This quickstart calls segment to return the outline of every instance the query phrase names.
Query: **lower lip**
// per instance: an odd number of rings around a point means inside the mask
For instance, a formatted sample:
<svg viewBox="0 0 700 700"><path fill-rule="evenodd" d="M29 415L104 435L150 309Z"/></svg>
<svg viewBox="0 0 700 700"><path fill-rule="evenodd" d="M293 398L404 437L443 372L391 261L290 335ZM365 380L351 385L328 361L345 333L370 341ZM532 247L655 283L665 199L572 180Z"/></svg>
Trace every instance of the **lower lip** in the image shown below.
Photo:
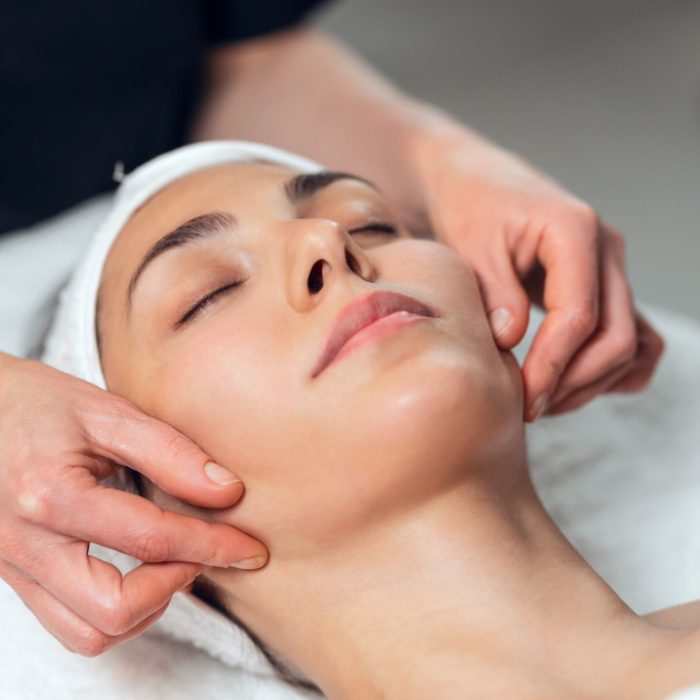
<svg viewBox="0 0 700 700"><path fill-rule="evenodd" d="M429 320L429 317L424 316L405 311L398 311L379 319L364 327L356 333L346 342L335 356L329 365L341 359L358 347L368 342L377 340L393 333L399 329L406 326L412 325L421 321Z"/></svg>

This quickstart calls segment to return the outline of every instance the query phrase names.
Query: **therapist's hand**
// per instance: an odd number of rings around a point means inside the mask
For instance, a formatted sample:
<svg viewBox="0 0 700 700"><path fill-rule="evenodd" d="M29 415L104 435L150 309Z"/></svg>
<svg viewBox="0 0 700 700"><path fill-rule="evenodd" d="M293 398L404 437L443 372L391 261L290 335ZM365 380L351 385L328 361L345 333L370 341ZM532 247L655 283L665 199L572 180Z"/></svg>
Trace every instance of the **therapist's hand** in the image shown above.
<svg viewBox="0 0 700 700"><path fill-rule="evenodd" d="M268 558L263 544L225 524L215 524L163 510L142 497L98 485L98 481L128 464L164 490L195 505L214 508L230 507L240 499L244 487L227 469L206 466L211 461L196 445L172 428L142 413L130 402L42 364L0 353L0 575L17 593L45 627L68 649L90 657L139 634L163 613L174 593L188 586L205 566L259 568ZM123 577L116 567L87 554L90 541L118 550L147 562Z"/></svg>
<svg viewBox="0 0 700 700"><path fill-rule="evenodd" d="M458 128L449 138L426 141L417 152L429 223L434 235L462 255L475 269L498 346L509 350L521 340L527 328L530 302L541 304L547 313L523 364L526 420L534 420L543 413L553 414L577 408L604 391L638 391L649 382L663 349L663 340L635 308L625 270L623 236L603 222L589 206L515 156Z"/></svg>
<svg viewBox="0 0 700 700"><path fill-rule="evenodd" d="M587 205L513 155L492 144L436 106L408 96L334 36L305 27L220 47L210 56L211 89L192 134L197 140L242 137L273 142L326 164L370 177L394 204L404 223L415 233L433 233L469 261L478 275L499 344L504 350L515 346L526 331L530 301L543 302L547 315L523 366L527 416L530 420L540 409L551 413L574 408L604 391L640 389L652 375L663 345L657 333L635 312L624 268L621 237L603 223ZM539 265L545 273L535 280Z"/></svg>

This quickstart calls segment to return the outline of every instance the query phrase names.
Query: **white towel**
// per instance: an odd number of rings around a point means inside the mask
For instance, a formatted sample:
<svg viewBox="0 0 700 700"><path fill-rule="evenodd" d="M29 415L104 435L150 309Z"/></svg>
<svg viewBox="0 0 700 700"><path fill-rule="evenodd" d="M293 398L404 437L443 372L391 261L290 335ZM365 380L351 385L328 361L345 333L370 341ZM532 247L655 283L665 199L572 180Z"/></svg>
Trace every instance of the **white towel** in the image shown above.
<svg viewBox="0 0 700 700"><path fill-rule="evenodd" d="M677 692L667 698L666 700L700 700L700 685L696 685Z"/></svg>
<svg viewBox="0 0 700 700"><path fill-rule="evenodd" d="M96 232L66 287L62 291L58 308L51 327L42 359L45 363L107 389L99 359L95 329L95 311L97 294L103 266L112 244L135 210L157 192L175 180L195 171L221 163L245 161L262 161L282 165L304 172L314 172L324 169L320 164L292 153L266 145L244 141L208 141L185 146L154 158L125 177L116 194L111 210ZM222 615L191 594L177 594L155 629L175 639L189 642L232 666L259 673L274 674L272 667L246 634ZM110 549L93 545L90 553L115 564L124 573L140 564L138 560ZM134 490L124 470L105 481L112 487Z"/></svg>
<svg viewBox="0 0 700 700"><path fill-rule="evenodd" d="M667 700L700 700L700 685L695 685L691 688L687 688L684 690L679 690L678 692L668 696Z"/></svg>

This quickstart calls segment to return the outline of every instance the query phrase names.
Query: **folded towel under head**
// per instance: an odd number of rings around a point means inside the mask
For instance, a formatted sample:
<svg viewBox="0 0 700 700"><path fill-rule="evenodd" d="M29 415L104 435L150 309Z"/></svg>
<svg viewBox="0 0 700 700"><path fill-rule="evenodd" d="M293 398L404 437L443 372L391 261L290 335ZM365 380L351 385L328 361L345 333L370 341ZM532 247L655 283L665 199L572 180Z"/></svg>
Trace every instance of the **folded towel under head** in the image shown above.
<svg viewBox="0 0 700 700"><path fill-rule="evenodd" d="M115 195L112 209L96 231L84 255L61 293L58 308L47 337L42 359L45 363L107 389L99 358L95 325L96 300L103 266L113 242L137 208L170 183L190 173L212 166L229 162L256 161L278 164L303 172L315 172L325 169L319 163L281 149L249 141L208 141L185 146L156 157L124 177ZM252 641L241 629L193 595L179 593L174 596L170 606L151 631L191 643L232 666L259 673L274 673L274 669ZM140 564L138 560L107 548L91 545L90 553L111 562L125 573ZM109 486L134 491L134 486L123 468L102 483Z"/></svg>

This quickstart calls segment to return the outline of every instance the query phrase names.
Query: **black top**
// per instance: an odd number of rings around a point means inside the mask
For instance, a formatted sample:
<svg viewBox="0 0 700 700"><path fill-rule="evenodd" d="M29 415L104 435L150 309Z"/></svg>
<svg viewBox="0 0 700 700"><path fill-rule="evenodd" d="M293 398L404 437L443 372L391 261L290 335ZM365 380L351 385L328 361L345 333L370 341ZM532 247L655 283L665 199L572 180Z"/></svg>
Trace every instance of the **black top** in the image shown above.
<svg viewBox="0 0 700 700"><path fill-rule="evenodd" d="M112 177L115 162L123 161L126 173L153 156L183 144L202 90L203 60L207 50L216 45L260 35L298 23L323 0L75 0L1 0L0 5L0 233L28 226L92 196L116 187Z"/></svg>

